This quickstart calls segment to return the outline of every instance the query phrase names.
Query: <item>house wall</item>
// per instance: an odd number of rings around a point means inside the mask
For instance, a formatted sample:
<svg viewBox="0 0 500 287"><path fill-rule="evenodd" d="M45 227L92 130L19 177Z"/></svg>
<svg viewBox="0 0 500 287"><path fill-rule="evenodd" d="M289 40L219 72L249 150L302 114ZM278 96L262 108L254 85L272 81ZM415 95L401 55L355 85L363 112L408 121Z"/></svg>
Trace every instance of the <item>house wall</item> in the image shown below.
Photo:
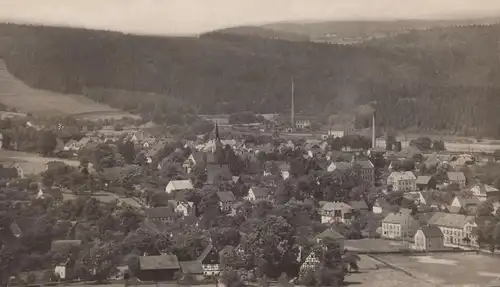
<svg viewBox="0 0 500 287"><path fill-rule="evenodd" d="M163 269L161 270L139 270L137 273L137 278L143 281L169 281L174 279L174 276L175 272L181 271L178 269Z"/></svg>
<svg viewBox="0 0 500 287"><path fill-rule="evenodd" d="M281 171L281 175L284 180L288 179L290 175L289 172L290 171Z"/></svg>
<svg viewBox="0 0 500 287"><path fill-rule="evenodd" d="M400 224L398 223L392 223L382 222L382 237L391 238L395 239L405 237L413 237L417 231L419 227L418 221L412 218L409 214L406 220Z"/></svg>
<svg viewBox="0 0 500 287"><path fill-rule="evenodd" d="M415 179L401 180L393 180L395 179L389 177L388 180L388 185L392 185L394 191L404 191L408 192L409 191L413 191L417 190L416 184L416 180Z"/></svg>
<svg viewBox="0 0 500 287"><path fill-rule="evenodd" d="M401 226L400 224L388 223L383 222L382 225L382 234L381 236L385 238L389 238L394 239L401 238L402 230Z"/></svg>
<svg viewBox="0 0 500 287"><path fill-rule="evenodd" d="M66 279L66 267L64 266L56 266L54 270L54 274L58 276L62 279Z"/></svg>
<svg viewBox="0 0 500 287"><path fill-rule="evenodd" d="M444 246L444 241L442 237L425 237L424 232L423 234L422 230L418 230L414 237L415 243L414 248L419 251L434 251L443 250Z"/></svg>
<svg viewBox="0 0 500 287"><path fill-rule="evenodd" d="M474 246L477 245L475 237L472 233L472 228L475 226L467 224L462 228L452 227L438 226L441 230L444 236L444 246L450 247L460 245L468 245L464 240L467 236L471 240L470 245Z"/></svg>
<svg viewBox="0 0 500 287"><path fill-rule="evenodd" d="M205 264L201 265L203 266L204 275L207 276L216 276L220 274L220 265L218 264Z"/></svg>
<svg viewBox="0 0 500 287"><path fill-rule="evenodd" d="M414 245L414 249L418 250L419 251L423 251L427 250L426 239L424 233L420 230L418 230L414 237L414 241L415 241Z"/></svg>

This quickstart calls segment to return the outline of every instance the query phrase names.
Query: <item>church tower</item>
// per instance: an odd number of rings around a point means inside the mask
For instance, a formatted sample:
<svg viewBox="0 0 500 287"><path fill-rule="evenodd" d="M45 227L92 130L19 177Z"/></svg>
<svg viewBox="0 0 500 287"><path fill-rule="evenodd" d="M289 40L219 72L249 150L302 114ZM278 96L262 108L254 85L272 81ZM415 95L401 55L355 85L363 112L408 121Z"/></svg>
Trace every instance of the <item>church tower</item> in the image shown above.
<svg viewBox="0 0 500 287"><path fill-rule="evenodd" d="M216 153L217 151L221 151L223 150L223 146L221 141L220 138L218 125L216 122L215 127L215 132L214 134L215 136L213 140L212 151L212 153Z"/></svg>

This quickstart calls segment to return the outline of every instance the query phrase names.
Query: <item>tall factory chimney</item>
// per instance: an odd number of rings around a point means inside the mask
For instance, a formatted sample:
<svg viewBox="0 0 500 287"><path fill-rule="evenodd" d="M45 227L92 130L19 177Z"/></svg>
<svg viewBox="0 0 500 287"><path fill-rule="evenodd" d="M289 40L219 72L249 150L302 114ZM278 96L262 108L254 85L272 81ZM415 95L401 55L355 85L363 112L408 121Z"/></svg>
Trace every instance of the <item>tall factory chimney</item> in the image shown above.
<svg viewBox="0 0 500 287"><path fill-rule="evenodd" d="M294 87L294 80L292 76L291 83L291 126L293 130L295 127L295 108Z"/></svg>
<svg viewBox="0 0 500 287"><path fill-rule="evenodd" d="M372 149L375 149L376 147L376 113L374 110L372 117Z"/></svg>

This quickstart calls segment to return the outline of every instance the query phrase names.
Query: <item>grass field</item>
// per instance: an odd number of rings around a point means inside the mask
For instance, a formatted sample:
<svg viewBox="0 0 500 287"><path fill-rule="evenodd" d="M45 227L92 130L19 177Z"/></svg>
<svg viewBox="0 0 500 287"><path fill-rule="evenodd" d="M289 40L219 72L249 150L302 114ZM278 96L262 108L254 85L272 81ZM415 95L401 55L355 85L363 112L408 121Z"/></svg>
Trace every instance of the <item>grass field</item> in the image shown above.
<svg viewBox="0 0 500 287"><path fill-rule="evenodd" d="M425 283L435 284L432 286L486 286L495 279L500 277L500 258L485 255L466 253L433 253L432 255L424 256L414 256L392 255L374 256L378 259L395 267L400 268L409 274Z"/></svg>
<svg viewBox="0 0 500 287"><path fill-rule="evenodd" d="M67 94L63 94L42 90L32 88L13 76L8 70L5 62L0 59L0 102L7 106L23 112L41 116L66 115L89 119L112 118L127 116L132 116L131 114L115 109L103 104L97 103L81 95Z"/></svg>
<svg viewBox="0 0 500 287"><path fill-rule="evenodd" d="M14 151L0 150L0 164L8 165L14 163L18 164L24 171L25 175L32 174L38 174L44 171L46 163L53 161L61 161L68 165L73 166L79 166L79 161L55 158L43 157L39 156L39 155L22 152Z"/></svg>

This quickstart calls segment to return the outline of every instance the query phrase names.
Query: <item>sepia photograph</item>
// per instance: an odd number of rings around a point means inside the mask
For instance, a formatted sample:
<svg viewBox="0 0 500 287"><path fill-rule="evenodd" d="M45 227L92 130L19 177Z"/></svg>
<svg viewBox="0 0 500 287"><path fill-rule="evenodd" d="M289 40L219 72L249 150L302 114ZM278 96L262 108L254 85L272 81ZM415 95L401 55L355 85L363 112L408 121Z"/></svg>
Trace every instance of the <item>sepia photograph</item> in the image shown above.
<svg viewBox="0 0 500 287"><path fill-rule="evenodd" d="M0 0L0 286L143 287L357 287L500 287L500 0L489 0Z"/></svg>

